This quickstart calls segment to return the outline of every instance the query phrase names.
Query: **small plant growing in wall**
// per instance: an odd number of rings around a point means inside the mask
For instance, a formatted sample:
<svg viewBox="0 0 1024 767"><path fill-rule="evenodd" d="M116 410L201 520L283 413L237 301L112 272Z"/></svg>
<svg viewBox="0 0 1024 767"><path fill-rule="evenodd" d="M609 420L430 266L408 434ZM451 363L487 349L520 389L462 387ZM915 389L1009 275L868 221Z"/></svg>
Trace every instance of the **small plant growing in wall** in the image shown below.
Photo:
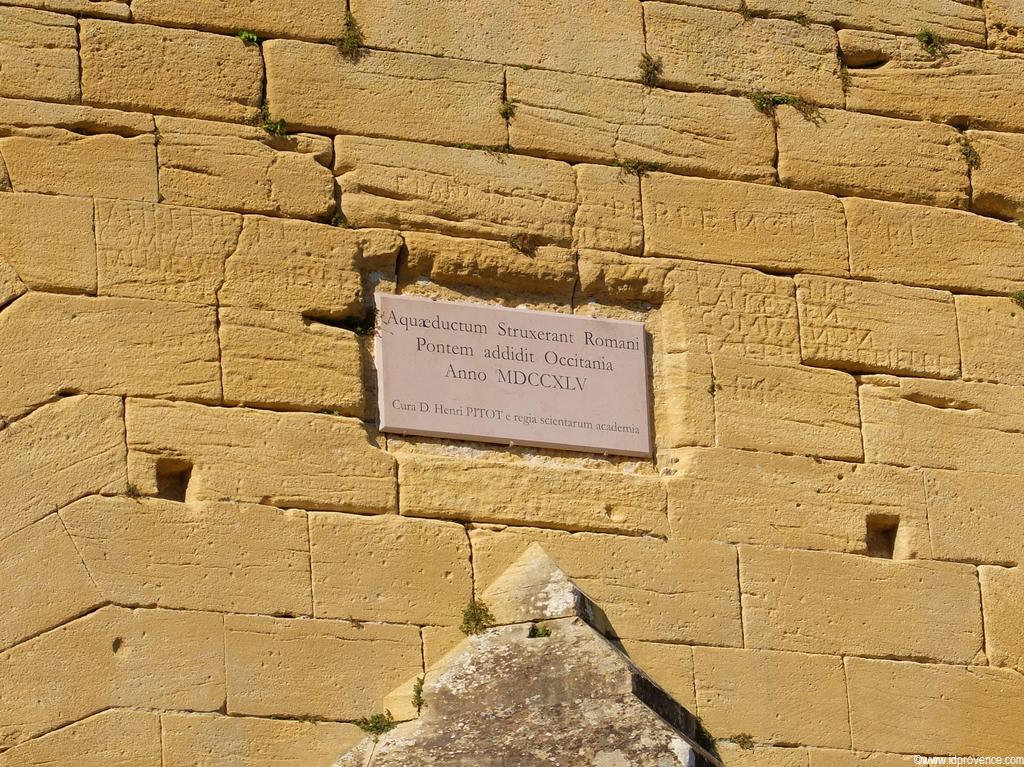
<svg viewBox="0 0 1024 767"><path fill-rule="evenodd" d="M927 29L923 29L915 35L915 38L926 53L934 58L944 55L945 51L945 43L941 38L931 31Z"/></svg>
<svg viewBox="0 0 1024 767"><path fill-rule="evenodd" d="M966 162L969 169L976 169L981 167L981 157L978 151L970 142L967 137L961 135L958 139L962 156Z"/></svg>
<svg viewBox="0 0 1024 767"><path fill-rule="evenodd" d="M467 636L481 634L494 625L495 621L493 615L487 605L477 600L472 600L464 609L462 613L462 621L459 629Z"/></svg>
<svg viewBox="0 0 1024 767"><path fill-rule="evenodd" d="M390 711L386 710L383 714L379 713L373 715L367 718L362 718L355 721L354 724L366 733L373 735L376 741L382 735L394 728L397 724Z"/></svg>
<svg viewBox="0 0 1024 767"><path fill-rule="evenodd" d="M1010 298L1020 307L1024 308L1024 291L1017 291L1010 294Z"/></svg>
<svg viewBox="0 0 1024 767"><path fill-rule="evenodd" d="M744 733L732 736L730 740L741 749L746 750L754 750L755 744L753 737L750 734Z"/></svg>
<svg viewBox="0 0 1024 767"><path fill-rule="evenodd" d="M257 35L251 31L247 30L239 30L236 35L245 45L255 45L259 43L259 39Z"/></svg>
<svg viewBox="0 0 1024 767"><path fill-rule="evenodd" d="M531 233L521 232L509 236L507 243L514 249L519 252L532 257L536 255L537 250L540 245L539 238Z"/></svg>
<svg viewBox="0 0 1024 767"><path fill-rule="evenodd" d="M282 137L286 135L286 127L284 119L272 120L271 117L270 108L268 103L264 102L261 107L260 116L260 124L264 131L271 135L278 137Z"/></svg>
<svg viewBox="0 0 1024 767"><path fill-rule="evenodd" d="M551 636L552 632L551 628L542 624L533 623L531 626L528 633L528 638L532 639L539 638L546 638Z"/></svg>
<svg viewBox="0 0 1024 767"><path fill-rule="evenodd" d="M361 30L353 15L350 10L346 10L345 15L343 32L337 43L338 50L347 58L354 61L358 59L363 42L363 38Z"/></svg>
<svg viewBox="0 0 1024 767"><path fill-rule="evenodd" d="M778 106L787 105L791 106L807 119L814 121L818 118L818 108L800 97L784 94L761 91L755 91L747 95L757 111L768 116L773 117Z"/></svg>
<svg viewBox="0 0 1024 767"><path fill-rule="evenodd" d="M623 173L636 176L638 178L642 178L650 173L663 170L664 165L660 163L640 160L638 159L627 158L618 160L614 163Z"/></svg>
<svg viewBox="0 0 1024 767"><path fill-rule="evenodd" d="M660 58L656 59L646 52L644 52L641 57L639 66L640 70L640 78L643 85L649 88L654 88L660 86L663 67L662 62Z"/></svg>
<svg viewBox="0 0 1024 767"><path fill-rule="evenodd" d="M500 102L498 112L507 125L515 115L515 106L513 102L504 97Z"/></svg>
<svg viewBox="0 0 1024 767"><path fill-rule="evenodd" d="M425 677L418 677L413 686L413 690L411 702L417 711L418 714L426 704L423 695L423 690Z"/></svg>
<svg viewBox="0 0 1024 767"><path fill-rule="evenodd" d="M135 499L139 499L143 497L143 494L138 485L132 482L128 482L127 484L125 493L127 497Z"/></svg>

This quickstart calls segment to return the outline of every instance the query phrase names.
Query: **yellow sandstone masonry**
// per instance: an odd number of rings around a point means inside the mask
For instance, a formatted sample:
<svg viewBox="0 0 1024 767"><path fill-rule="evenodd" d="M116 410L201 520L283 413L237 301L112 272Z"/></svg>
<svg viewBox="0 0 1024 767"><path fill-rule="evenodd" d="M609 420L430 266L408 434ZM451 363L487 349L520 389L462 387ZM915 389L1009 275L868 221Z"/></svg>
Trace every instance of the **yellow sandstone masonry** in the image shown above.
<svg viewBox="0 0 1024 767"><path fill-rule="evenodd" d="M1008 667L1024 674L1024 639L1021 635L1020 628L1024 615L1024 568L1018 567L1010 569L991 566L978 567L983 601L985 608L985 636L986 650L990 663L995 666Z"/></svg>
<svg viewBox="0 0 1024 767"><path fill-rule="evenodd" d="M778 133L778 172L781 183L787 186L820 191L832 194L858 196L954 208L967 208L969 199L968 167L962 154L959 133L949 126L907 121L830 109L821 110L810 116L805 116L792 107L782 107L777 111Z"/></svg>
<svg viewBox="0 0 1024 767"><path fill-rule="evenodd" d="M745 18L739 14L658 2L644 3L648 53L663 60L665 84L689 90L705 89L743 94L755 91L778 92L800 97L821 106L840 106L845 101L839 75L839 61L836 55L836 32L829 27L777 19Z"/></svg>
<svg viewBox="0 0 1024 767"><path fill-rule="evenodd" d="M225 649L227 669L227 714L338 720L350 720L380 712L385 696L401 683L422 673L421 644L418 627L370 623L355 626L348 621L294 620L262 616L228 615L225 619Z"/></svg>
<svg viewBox="0 0 1024 767"><path fill-rule="evenodd" d="M450 625L459 621L462 609L472 596L470 553L467 534L460 525L430 520L407 519L391 515L368 517L330 513L312 513L310 519L314 612L317 617L407 623ZM390 584L382 594L380 583Z"/></svg>
<svg viewBox="0 0 1024 767"><path fill-rule="evenodd" d="M644 254L756 267L779 272L807 272L845 277L849 272L845 221L840 200L817 192L787 190L737 182L695 179L654 172L642 180L643 208L645 231Z"/></svg>
<svg viewBox="0 0 1024 767"><path fill-rule="evenodd" d="M613 251L640 256L643 248L644 238L640 184L637 178L620 169L597 165L579 165L575 168L578 203L573 230L573 244L580 248Z"/></svg>
<svg viewBox="0 0 1024 767"><path fill-rule="evenodd" d="M95 293L97 288L93 201L87 199L34 194L0 193L0 240L3 244L0 258L12 267L25 285L31 289L58 292Z"/></svg>
<svg viewBox="0 0 1024 767"><path fill-rule="evenodd" d="M34 638L0 654L0 673L6 684L0 687L0 748L7 748L110 707L124 706L202 711L220 710L225 701L223 617L215 614L164 610L137 610L108 606Z"/></svg>
<svg viewBox="0 0 1024 767"><path fill-rule="evenodd" d="M686 645L670 644L625 640L622 644L622 649L638 667L642 669L679 703L691 711L695 710L693 648Z"/></svg>
<svg viewBox="0 0 1024 767"><path fill-rule="evenodd" d="M896 561L845 554L739 546L739 557L746 645L758 648L852 655L927 658L941 662L967 664L983 656L980 594L974 566L918 560Z"/></svg>
<svg viewBox="0 0 1024 767"><path fill-rule="evenodd" d="M668 481L669 515L673 535L684 539L716 541L867 554L866 533L870 522L898 522L893 555L898 559L930 556L931 548L922 476L909 470L869 464L853 464L796 456L787 456L732 450L689 449L673 451L667 461L672 473Z"/></svg>
<svg viewBox="0 0 1024 767"><path fill-rule="evenodd" d="M963 357L963 378L968 379L1020 385L1024 384L1024 361L1014 352L1024 340L1024 309L1009 297L962 296L956 296L956 306Z"/></svg>
<svg viewBox="0 0 1024 767"><path fill-rule="evenodd" d="M159 713L145 711L112 709L97 714L20 745L0 754L0 767L51 767L73 757L76 767L165 767L161 761L161 726Z"/></svg>
<svg viewBox="0 0 1024 767"><path fill-rule="evenodd" d="M855 748L867 751L888 751L913 754L969 754L979 756L1005 756L1020 748L1020 722L1024 716L1024 677L1009 670L847 658L845 662L848 681L853 742Z"/></svg>
<svg viewBox="0 0 1024 767"><path fill-rule="evenodd" d="M79 83L78 36L75 17L26 8L0 7L0 96L57 101L78 101L80 97Z"/></svg>
<svg viewBox="0 0 1024 767"><path fill-rule="evenodd" d="M800 318L802 360L808 364L837 368L853 372L880 372L954 379L960 372L960 347L957 329L957 314L951 293L884 283L862 282L803 275L795 277Z"/></svg>
<svg viewBox="0 0 1024 767"><path fill-rule="evenodd" d="M12 267L0 259L0 309L15 299L24 294L27 289Z"/></svg>
<svg viewBox="0 0 1024 767"><path fill-rule="evenodd" d="M712 446L715 439L715 428L712 360L709 355L698 353L665 354L655 363L654 380L654 415L656 440L658 448L671 448L695 445Z"/></svg>
<svg viewBox="0 0 1024 767"><path fill-rule="evenodd" d="M161 459L170 462L188 461L193 467L188 489L188 500L231 500L275 506L379 513L395 510L396 498L394 459L376 447L361 422L354 419L306 413L278 413L240 408L212 408L194 404L129 399L126 413L129 453L129 478L145 493L155 493Z"/></svg>
<svg viewBox="0 0 1024 767"><path fill-rule="evenodd" d="M578 253L577 269L579 274L579 284L577 288L578 302L583 299L592 299L607 305L630 304L657 305L665 301L669 290L668 279L670 273L689 265L671 259L637 258L583 248Z"/></svg>
<svg viewBox="0 0 1024 767"><path fill-rule="evenodd" d="M0 130L3 134L18 133L19 129L55 127L82 134L111 133L128 137L153 132L156 123L153 115L87 106L76 104L63 104L17 99L0 98Z"/></svg>
<svg viewBox="0 0 1024 767"><path fill-rule="evenodd" d="M717 356L713 358L717 444L725 447L811 455L826 458L859 460L863 458L856 381L845 373L790 364L767 364L738 357Z"/></svg>
<svg viewBox="0 0 1024 767"><path fill-rule="evenodd" d="M990 45L997 48L1020 53L1024 52L1024 8L1012 0L987 0L985 7Z"/></svg>
<svg viewBox="0 0 1024 767"><path fill-rule="evenodd" d="M716 746L720 756L730 767L808 767L808 751L801 748L764 746L756 745L750 749L738 746L728 741L717 741Z"/></svg>
<svg viewBox="0 0 1024 767"><path fill-rule="evenodd" d="M507 137L506 126L498 111L503 85L503 70L501 66L388 51L367 51L355 58L344 55L335 45L320 45L290 40L271 40L262 45L267 67L267 98L276 116L284 118L289 130L314 130L452 144L505 145Z"/></svg>
<svg viewBox="0 0 1024 767"><path fill-rule="evenodd" d="M974 472L929 470L924 472L928 504L928 517L934 556L939 559L1009 565L1024 564L1024 520L1019 510L1024 504L1024 496L1019 477Z"/></svg>
<svg viewBox="0 0 1024 767"><path fill-rule="evenodd" d="M131 12L127 3L119 0L4 0L5 5L33 8L61 13L73 14L77 16L126 20L131 19Z"/></svg>
<svg viewBox="0 0 1024 767"><path fill-rule="evenodd" d="M981 131L967 131L966 136L980 157L980 164L972 170L972 210L1005 219L1024 219L1024 192L1020 189L1019 180L1024 170L1024 135Z"/></svg>
<svg viewBox="0 0 1024 767"><path fill-rule="evenodd" d="M303 0L282 4L269 0L194 0L186 5L174 0L133 0L132 17L137 22L164 26L201 28L233 35L242 29L270 37L291 37L320 40L332 40L340 37L344 29L343 8L331 0Z"/></svg>
<svg viewBox="0 0 1024 767"><path fill-rule="evenodd" d="M258 115L261 91L262 68L259 48L247 46L238 38L161 27L96 20L83 20L80 25L83 101L96 105L217 120L242 121L254 119Z"/></svg>
<svg viewBox="0 0 1024 767"><path fill-rule="evenodd" d="M845 751L812 748L808 749L809 767L905 767L908 760L908 755Z"/></svg>
<svg viewBox="0 0 1024 767"><path fill-rule="evenodd" d="M509 125L509 142L515 151L573 161L617 162L631 159L663 165L666 170L692 175L768 183L774 178L773 160L775 149L770 120L758 115L750 100L702 93L680 93L648 88L639 84L546 71L509 68L506 74L508 99L514 103L515 114Z"/></svg>
<svg viewBox="0 0 1024 767"><path fill-rule="evenodd" d="M763 742L798 743L821 746L848 747L850 743L845 684L841 658L824 655L708 647L694 647L694 659L697 711L708 730L719 737L746 733Z"/></svg>
<svg viewBox="0 0 1024 767"><path fill-rule="evenodd" d="M645 46L641 4L635 0L530 0L514 4L475 4L454 0L352 0L350 7L361 28L367 45L371 47L596 75L621 79L635 79L638 75L637 63Z"/></svg>
<svg viewBox="0 0 1024 767"><path fill-rule="evenodd" d="M76 501L59 513L98 589L106 598L117 603L224 612L311 614L307 525L305 513L258 506L211 503L181 503L160 499L107 498L95 496Z"/></svg>

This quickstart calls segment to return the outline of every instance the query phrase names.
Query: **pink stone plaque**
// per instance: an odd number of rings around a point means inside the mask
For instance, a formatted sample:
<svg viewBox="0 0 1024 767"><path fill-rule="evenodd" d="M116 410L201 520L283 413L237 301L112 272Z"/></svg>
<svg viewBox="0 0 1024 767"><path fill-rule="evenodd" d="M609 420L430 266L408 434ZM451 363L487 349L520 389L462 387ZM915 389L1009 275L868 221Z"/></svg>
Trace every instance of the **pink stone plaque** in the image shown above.
<svg viewBox="0 0 1024 767"><path fill-rule="evenodd" d="M643 323L639 323L383 294L378 294L377 359L380 424L381 431L634 456L651 455L648 354Z"/></svg>

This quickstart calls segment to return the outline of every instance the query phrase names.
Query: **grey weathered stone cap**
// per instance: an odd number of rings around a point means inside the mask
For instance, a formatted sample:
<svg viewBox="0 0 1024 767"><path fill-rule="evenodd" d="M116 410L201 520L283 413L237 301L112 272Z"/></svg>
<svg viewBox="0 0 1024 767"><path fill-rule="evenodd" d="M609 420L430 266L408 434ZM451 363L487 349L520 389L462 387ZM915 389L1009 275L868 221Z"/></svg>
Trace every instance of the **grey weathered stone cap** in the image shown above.
<svg viewBox="0 0 1024 767"><path fill-rule="evenodd" d="M717 759L692 741L695 718L641 671L608 638L602 613L539 546L534 545L482 595L500 625L480 635L467 638L427 672L422 693L425 704L419 717L401 724L375 741L370 736L336 762L337 767L679 767L721 767ZM541 623L551 634L533 629Z"/></svg>

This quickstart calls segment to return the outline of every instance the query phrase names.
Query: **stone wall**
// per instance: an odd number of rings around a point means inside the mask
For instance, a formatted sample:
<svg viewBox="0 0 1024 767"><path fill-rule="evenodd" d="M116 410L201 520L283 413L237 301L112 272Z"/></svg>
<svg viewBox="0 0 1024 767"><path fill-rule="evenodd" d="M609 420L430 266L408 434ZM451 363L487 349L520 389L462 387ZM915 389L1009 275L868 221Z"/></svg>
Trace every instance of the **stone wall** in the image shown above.
<svg viewBox="0 0 1024 767"><path fill-rule="evenodd" d="M537 541L603 606L628 652L716 735L727 766L894 767L909 754L1021 754L1024 725L1024 490L1024 310L1009 296L1024 283L1024 14L1019 1L537 0L489 4L434 0L303 0L0 0L0 712L0 764L139 767L328 765L362 734L349 721L403 703L386 696L454 645L462 607ZM657 456L647 461L378 434L369 318L374 290L645 321L651 337Z"/></svg>

